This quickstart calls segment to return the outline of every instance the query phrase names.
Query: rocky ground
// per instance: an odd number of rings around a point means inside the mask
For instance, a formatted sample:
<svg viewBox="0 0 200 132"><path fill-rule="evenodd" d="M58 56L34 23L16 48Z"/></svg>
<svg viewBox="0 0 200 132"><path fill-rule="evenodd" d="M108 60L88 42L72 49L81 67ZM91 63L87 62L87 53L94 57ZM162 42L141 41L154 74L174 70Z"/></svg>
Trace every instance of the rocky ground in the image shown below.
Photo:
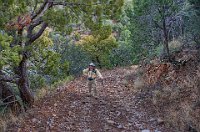
<svg viewBox="0 0 200 132"><path fill-rule="evenodd" d="M40 132L47 131L86 132L153 132L173 132L163 124L162 120L157 119L155 115L154 107L149 100L150 95L142 93L137 93L133 92L133 88L129 87L125 79L127 75L134 72L136 68L118 68L113 70L103 72L104 79L102 83L99 79L98 81L98 98L89 97L87 91L86 81L84 77L77 78L69 83L64 87L59 87L56 92L47 95L36 103L32 109L31 109L19 119L16 123L10 124L7 131L20 132L33 131L31 132L40 131Z"/></svg>

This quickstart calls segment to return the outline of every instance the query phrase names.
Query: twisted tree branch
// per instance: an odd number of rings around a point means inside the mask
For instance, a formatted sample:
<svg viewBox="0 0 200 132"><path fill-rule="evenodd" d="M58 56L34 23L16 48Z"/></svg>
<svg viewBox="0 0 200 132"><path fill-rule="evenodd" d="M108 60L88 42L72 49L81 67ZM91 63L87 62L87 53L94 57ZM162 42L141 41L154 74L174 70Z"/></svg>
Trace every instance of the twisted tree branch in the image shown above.
<svg viewBox="0 0 200 132"><path fill-rule="evenodd" d="M33 42L40 37L46 28L47 28L48 24L45 22L44 21L40 29L36 34L32 35L32 36L28 42L27 44L29 44Z"/></svg>
<svg viewBox="0 0 200 132"><path fill-rule="evenodd" d="M44 2L39 9L39 10L34 13L33 14L31 18L32 20L36 18L36 17L42 13L48 3L48 0L44 0Z"/></svg>

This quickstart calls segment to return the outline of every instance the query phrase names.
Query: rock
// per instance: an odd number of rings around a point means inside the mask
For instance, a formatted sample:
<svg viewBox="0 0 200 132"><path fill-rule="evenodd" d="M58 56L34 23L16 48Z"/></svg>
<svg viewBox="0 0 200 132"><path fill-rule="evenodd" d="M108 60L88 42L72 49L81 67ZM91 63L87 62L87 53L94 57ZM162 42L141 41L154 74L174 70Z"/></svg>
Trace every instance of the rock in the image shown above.
<svg viewBox="0 0 200 132"><path fill-rule="evenodd" d="M91 132L91 129L87 129L85 130L83 131L85 132Z"/></svg>
<svg viewBox="0 0 200 132"><path fill-rule="evenodd" d="M71 112L70 110L68 113L69 116L72 116L73 114L72 110Z"/></svg>
<svg viewBox="0 0 200 132"><path fill-rule="evenodd" d="M41 124L42 123L41 120L38 120L38 124Z"/></svg>
<svg viewBox="0 0 200 132"><path fill-rule="evenodd" d="M56 108L58 106L56 102L54 105Z"/></svg>
<svg viewBox="0 0 200 132"><path fill-rule="evenodd" d="M108 130L112 129L111 128L110 129L108 125L105 125L104 130L108 131Z"/></svg>
<svg viewBox="0 0 200 132"><path fill-rule="evenodd" d="M162 131L156 130L153 132L160 132Z"/></svg>
<svg viewBox="0 0 200 132"><path fill-rule="evenodd" d="M164 124L164 120L160 118L158 118L157 121L158 124L160 125Z"/></svg>
<svg viewBox="0 0 200 132"><path fill-rule="evenodd" d="M116 123L112 120L107 120L107 123L114 125L112 124Z"/></svg>
<svg viewBox="0 0 200 132"><path fill-rule="evenodd" d="M83 104L89 103L86 101L82 101L82 105Z"/></svg>
<svg viewBox="0 0 200 132"><path fill-rule="evenodd" d="M196 102L194 105L193 103L192 109L195 110L198 108L200 108L200 101Z"/></svg>
<svg viewBox="0 0 200 132"><path fill-rule="evenodd" d="M152 131L145 129L147 130L143 130L140 132L150 132Z"/></svg>
<svg viewBox="0 0 200 132"><path fill-rule="evenodd" d="M113 108L117 108L118 106L117 105L113 105ZM115 111L114 109L113 111Z"/></svg>
<svg viewBox="0 0 200 132"><path fill-rule="evenodd" d="M62 90L59 88L57 88L56 91L59 92Z"/></svg>
<svg viewBox="0 0 200 132"><path fill-rule="evenodd" d="M199 132L194 128L192 127L194 126L189 125L188 127L188 131L191 132Z"/></svg>
<svg viewBox="0 0 200 132"><path fill-rule="evenodd" d="M153 122L157 120L154 118L152 118L148 121Z"/></svg>
<svg viewBox="0 0 200 132"><path fill-rule="evenodd" d="M34 117L32 120L33 123L36 123L37 121L36 117L35 119Z"/></svg>
<svg viewBox="0 0 200 132"><path fill-rule="evenodd" d="M122 129L123 127L120 123L117 127L117 128Z"/></svg>
<svg viewBox="0 0 200 132"><path fill-rule="evenodd" d="M121 113L120 111L116 111L118 117L119 115L120 117Z"/></svg>

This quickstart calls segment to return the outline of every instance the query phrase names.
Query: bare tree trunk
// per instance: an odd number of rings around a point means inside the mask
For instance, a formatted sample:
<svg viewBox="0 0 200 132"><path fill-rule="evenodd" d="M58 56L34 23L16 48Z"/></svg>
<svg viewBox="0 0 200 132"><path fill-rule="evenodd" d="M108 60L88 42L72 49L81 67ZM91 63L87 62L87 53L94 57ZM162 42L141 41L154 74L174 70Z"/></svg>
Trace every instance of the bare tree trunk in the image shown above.
<svg viewBox="0 0 200 132"><path fill-rule="evenodd" d="M29 106L27 107L30 107L32 104L33 106L34 101L34 97L32 91L30 89L29 81L28 77L27 68L27 60L26 55L23 55L22 61L21 61L19 66L18 69L20 71L18 71L20 78L18 84L20 93L20 97L22 98L24 104Z"/></svg>
<svg viewBox="0 0 200 132"><path fill-rule="evenodd" d="M164 40L164 51L166 54L168 59L170 59L169 45L167 44L169 43L167 30L166 26L166 22L164 18L163 22L163 26Z"/></svg>
<svg viewBox="0 0 200 132"><path fill-rule="evenodd" d="M169 39L168 41L169 37L168 39L168 34L166 22L165 12L165 8L163 5L163 17L162 15L163 19L163 27L164 41L164 47L163 51L164 49L164 54L166 54L167 60L170 61L170 56L169 47L168 43L169 45Z"/></svg>
<svg viewBox="0 0 200 132"><path fill-rule="evenodd" d="M22 52L18 54L21 54L22 58L22 59L18 67L15 67L15 75L16 73L19 77L18 86L20 94L20 96L24 104L24 108L26 109L28 107L32 106L34 102L34 97L32 91L31 93L29 82L27 68L27 58L28 60L27 52L25 51ZM22 38L23 34L23 28L19 30L18 31L18 39L19 37L18 46L19 44L22 48L23 46Z"/></svg>

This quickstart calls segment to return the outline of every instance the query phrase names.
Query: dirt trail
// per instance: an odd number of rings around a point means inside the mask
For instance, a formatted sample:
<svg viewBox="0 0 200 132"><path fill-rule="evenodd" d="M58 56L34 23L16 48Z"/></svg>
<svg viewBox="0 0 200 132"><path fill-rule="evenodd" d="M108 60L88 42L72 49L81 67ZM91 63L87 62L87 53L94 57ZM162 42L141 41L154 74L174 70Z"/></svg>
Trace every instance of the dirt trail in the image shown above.
<svg viewBox="0 0 200 132"><path fill-rule="evenodd" d="M103 72L103 76L105 77L103 85L98 79L98 92L99 96L98 100L93 97L88 97L87 94L86 80L82 77L77 78L69 83L64 87L59 88L54 94L50 94L45 97L36 103L33 109L29 110L25 117L21 120L9 127L7 131L16 131L20 132L31 131L35 132L36 131L47 131L86 132L136 132L141 131L146 132L150 131L150 130L154 132L165 131L162 126L158 126L153 117L146 113L144 109L140 105L141 102L146 95L141 96L137 96L130 91L124 84L124 77L128 74L135 71L134 69L128 68L119 68L117 69Z"/></svg>

